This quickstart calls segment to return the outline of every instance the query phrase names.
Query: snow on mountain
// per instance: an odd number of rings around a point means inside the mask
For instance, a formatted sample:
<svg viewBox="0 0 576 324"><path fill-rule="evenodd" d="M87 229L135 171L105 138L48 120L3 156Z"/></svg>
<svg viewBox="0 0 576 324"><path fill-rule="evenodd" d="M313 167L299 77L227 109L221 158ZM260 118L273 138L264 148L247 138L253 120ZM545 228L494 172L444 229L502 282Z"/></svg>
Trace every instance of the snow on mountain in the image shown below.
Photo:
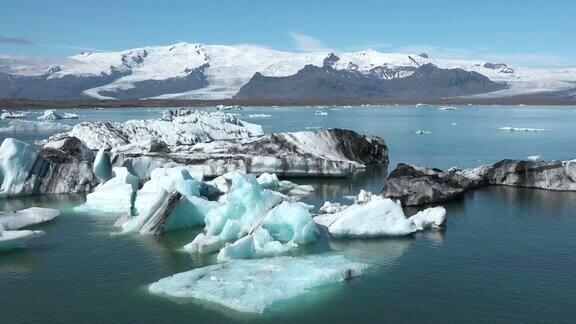
<svg viewBox="0 0 576 324"><path fill-rule="evenodd" d="M232 98L244 84L248 82L257 71L266 76L280 77L293 75L309 64L322 67L330 52L300 53L281 51L254 45L209 45L186 43L178 43L170 46L152 46L117 52L101 53L84 53L70 57L57 66L12 68L8 72L15 75L45 75L49 79L65 78L71 76L79 77L94 76L115 76L111 82L93 87L83 92L87 96L100 99L112 98L116 92L132 89L144 82L153 87L158 83L183 78L194 72L201 77L204 83L186 91L181 91L183 87L179 87L175 93L161 91L159 95L153 95L154 98L219 99ZM490 62L438 59L409 54L383 53L373 50L364 50L359 52L341 53L334 53L336 57L330 62L333 68L353 70L384 79L408 77L416 67L430 63L444 69L459 68L480 73L495 81L506 82L510 85L509 89L481 96L503 96L513 94L563 90L573 88L576 81L576 68L533 68L511 67L501 64Z"/></svg>

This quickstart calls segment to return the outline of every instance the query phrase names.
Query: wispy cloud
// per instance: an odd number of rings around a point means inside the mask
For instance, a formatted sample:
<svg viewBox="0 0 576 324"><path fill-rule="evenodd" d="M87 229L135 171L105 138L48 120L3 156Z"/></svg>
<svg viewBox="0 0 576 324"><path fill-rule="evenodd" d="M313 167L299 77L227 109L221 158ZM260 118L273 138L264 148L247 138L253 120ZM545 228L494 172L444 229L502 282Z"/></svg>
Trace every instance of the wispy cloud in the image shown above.
<svg viewBox="0 0 576 324"><path fill-rule="evenodd" d="M26 38L18 37L9 37L0 35L0 44L22 45L31 45L35 44L35 42Z"/></svg>
<svg viewBox="0 0 576 324"><path fill-rule="evenodd" d="M312 36L303 34L299 32L288 32L289 36L291 37L295 44L297 49L304 52L311 52L330 51L330 49L319 39Z"/></svg>

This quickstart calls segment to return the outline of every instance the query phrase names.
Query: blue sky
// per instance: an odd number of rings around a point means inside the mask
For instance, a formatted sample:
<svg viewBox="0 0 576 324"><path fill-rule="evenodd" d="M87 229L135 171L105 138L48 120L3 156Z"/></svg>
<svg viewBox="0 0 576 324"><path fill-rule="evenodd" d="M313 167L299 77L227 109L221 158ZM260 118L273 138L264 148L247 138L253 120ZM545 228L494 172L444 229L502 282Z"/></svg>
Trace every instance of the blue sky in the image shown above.
<svg viewBox="0 0 576 324"><path fill-rule="evenodd" d="M481 1L431 0L386 1L366 0L344 1L307 1L295 0L287 1L265 0L261 1L219 0L160 1L104 0L97 1L59 0L45 1L23 0L0 0L0 55L24 56L40 58L69 56L85 50L113 51L150 45L163 45L183 41L211 44L229 44L252 43L283 50L306 51L325 49L348 51L370 48L388 52L425 52L436 57L481 59L523 65L576 65L576 0L485 0Z"/></svg>

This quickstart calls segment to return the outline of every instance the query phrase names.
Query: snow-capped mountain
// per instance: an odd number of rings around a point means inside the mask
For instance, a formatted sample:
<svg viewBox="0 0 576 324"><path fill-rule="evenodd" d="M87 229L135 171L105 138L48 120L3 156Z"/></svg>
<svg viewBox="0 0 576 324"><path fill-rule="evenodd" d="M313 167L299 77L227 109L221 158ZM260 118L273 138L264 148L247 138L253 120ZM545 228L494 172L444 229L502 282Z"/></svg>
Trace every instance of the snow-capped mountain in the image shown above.
<svg viewBox="0 0 576 324"><path fill-rule="evenodd" d="M117 52L99 53L84 53L70 57L59 65L51 66L11 66L0 69L0 98L63 99L93 98L100 99L125 99L140 98L225 99L232 98L257 74L267 77L292 77L308 65L320 67L329 65L334 71L344 71L351 75L383 80L408 78L421 67L430 64L440 69L460 69L481 74L490 80L506 86L500 88L488 87L486 91L479 90L468 94L487 96L509 96L519 94L552 91L565 91L576 87L576 68L559 68L551 69L511 67L501 63L429 58L425 55L386 53L370 50L346 53L319 52L315 53L299 53L280 51L253 45L238 45L234 46L180 43L168 46L153 46Z"/></svg>

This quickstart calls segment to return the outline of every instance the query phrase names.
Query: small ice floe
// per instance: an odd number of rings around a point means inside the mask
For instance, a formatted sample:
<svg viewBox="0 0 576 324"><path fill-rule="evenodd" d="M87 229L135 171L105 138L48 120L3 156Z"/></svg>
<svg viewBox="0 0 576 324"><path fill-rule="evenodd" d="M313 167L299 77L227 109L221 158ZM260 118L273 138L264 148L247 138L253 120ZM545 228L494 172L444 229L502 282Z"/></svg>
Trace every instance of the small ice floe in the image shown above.
<svg viewBox="0 0 576 324"><path fill-rule="evenodd" d="M272 116L268 114L267 114L249 114L248 116L251 118L268 118Z"/></svg>
<svg viewBox="0 0 576 324"><path fill-rule="evenodd" d="M454 122L450 124L453 126L457 126L459 124Z"/></svg>
<svg viewBox="0 0 576 324"><path fill-rule="evenodd" d="M13 230L17 230L25 227L42 223L52 220L60 215L60 211L55 209L35 207L24 209L13 213L7 212L0 212L0 224L4 229L8 231Z"/></svg>
<svg viewBox="0 0 576 324"><path fill-rule="evenodd" d="M241 110L242 108L242 106L238 105L227 105L229 106L223 105L219 105L215 107L217 108L215 109L220 110L228 110L237 109Z"/></svg>
<svg viewBox="0 0 576 324"><path fill-rule="evenodd" d="M534 156L529 156L528 155L527 160L537 162L543 161L543 160L541 155L532 155Z"/></svg>
<svg viewBox="0 0 576 324"><path fill-rule="evenodd" d="M337 111L340 109L336 108L332 108L329 110L333 111Z"/></svg>
<svg viewBox="0 0 576 324"><path fill-rule="evenodd" d="M0 115L0 119L11 119L24 118L30 113L26 112L19 112L3 111Z"/></svg>
<svg viewBox="0 0 576 324"><path fill-rule="evenodd" d="M421 130L416 130L414 133L414 134L419 135L431 134L431 132L423 130L419 129Z"/></svg>
<svg viewBox="0 0 576 324"><path fill-rule="evenodd" d="M0 127L0 132L28 132L51 131L66 131L71 129L71 126L58 123L44 122L24 120L11 120L6 127Z"/></svg>
<svg viewBox="0 0 576 324"><path fill-rule="evenodd" d="M315 111L315 116L327 116L328 114L329 113L324 111L318 110Z"/></svg>
<svg viewBox="0 0 576 324"><path fill-rule="evenodd" d="M27 241L44 235L43 231L17 230L7 231L3 229L0 224L0 251L4 251L13 249L18 248L23 248Z"/></svg>
<svg viewBox="0 0 576 324"><path fill-rule="evenodd" d="M441 106L437 108L437 110L442 111L453 111L458 109L457 107L451 106Z"/></svg>
<svg viewBox="0 0 576 324"><path fill-rule="evenodd" d="M537 128L532 128L514 127L510 127L506 126L508 127L500 127L499 130L511 131L530 132L539 132L548 131L551 129Z"/></svg>
<svg viewBox="0 0 576 324"><path fill-rule="evenodd" d="M42 115L38 117L38 119L47 120L69 119L77 119L80 117L76 114L72 113L65 113L61 115L56 112L56 110L52 109L46 109Z"/></svg>
<svg viewBox="0 0 576 324"><path fill-rule="evenodd" d="M367 268L367 264L350 261L342 255L333 253L296 257L280 257L252 260L233 260L224 264L219 264L198 268L162 279L150 285L148 289L151 293L170 297L196 299L220 304L226 307L240 312L255 313L262 313L271 305L279 301L294 298L307 292L312 288L343 281L359 275Z"/></svg>
<svg viewBox="0 0 576 324"><path fill-rule="evenodd" d="M307 130L314 130L321 129L321 126L308 126L304 128Z"/></svg>

